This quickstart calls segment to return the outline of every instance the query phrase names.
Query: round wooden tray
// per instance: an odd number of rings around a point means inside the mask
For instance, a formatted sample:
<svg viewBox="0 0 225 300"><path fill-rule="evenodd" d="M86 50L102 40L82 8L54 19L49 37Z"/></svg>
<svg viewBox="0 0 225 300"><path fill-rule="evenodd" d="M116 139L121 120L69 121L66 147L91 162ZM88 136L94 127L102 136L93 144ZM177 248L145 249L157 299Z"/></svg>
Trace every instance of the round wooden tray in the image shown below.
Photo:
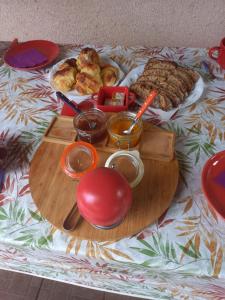
<svg viewBox="0 0 225 300"><path fill-rule="evenodd" d="M146 159L142 159L146 170L144 176L141 182L133 191L133 202L130 210L123 223L111 230L101 230L95 228L83 220L79 223L77 227L70 235L81 239L103 241L117 240L127 236L135 235L157 219L169 206L175 193L178 181L179 173L178 163L175 159L169 162ZM35 154L31 163L30 174L30 186L33 199L41 213L46 219L56 227L63 231L62 225L65 218L71 209L76 198L75 194L76 190L77 182L65 175L61 169L59 163L61 155L65 147L63 144L52 143L44 141ZM110 153L104 152L97 150L100 157L99 166L103 166Z"/></svg>

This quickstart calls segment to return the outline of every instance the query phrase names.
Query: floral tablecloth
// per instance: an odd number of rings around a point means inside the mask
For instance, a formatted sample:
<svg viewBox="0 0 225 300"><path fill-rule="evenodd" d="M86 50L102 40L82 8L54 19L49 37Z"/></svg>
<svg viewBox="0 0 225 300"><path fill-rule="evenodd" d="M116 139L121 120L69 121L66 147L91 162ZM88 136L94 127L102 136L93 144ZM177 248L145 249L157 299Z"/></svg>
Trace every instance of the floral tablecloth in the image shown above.
<svg viewBox="0 0 225 300"><path fill-rule="evenodd" d="M29 162L40 143L44 132L52 118L62 110L62 104L57 99L49 84L48 77L49 68L43 70L27 72L17 71L9 68L0 61L0 162L5 171L5 176L0 196L0 268L14 270L94 288L152 299L225 299L225 222L209 207L201 189L201 171L205 162L214 153L224 149L225 141L225 80L214 76L217 66L207 57L207 49L179 48L150 48L140 47L128 48L122 47L98 46L97 50L108 55L117 62L125 73L146 61L150 57L173 60L179 63L192 67L201 74L205 82L205 90L203 96L197 102L186 108L181 110L167 124L147 112L145 118L163 127L176 132L176 154L180 167L180 183L172 204L168 211L153 224L135 236L112 242L94 242L72 238L56 229L41 216L32 199L29 188ZM82 45L61 45L61 55L59 59L75 55L79 52ZM8 44L0 43L1 57Z"/></svg>

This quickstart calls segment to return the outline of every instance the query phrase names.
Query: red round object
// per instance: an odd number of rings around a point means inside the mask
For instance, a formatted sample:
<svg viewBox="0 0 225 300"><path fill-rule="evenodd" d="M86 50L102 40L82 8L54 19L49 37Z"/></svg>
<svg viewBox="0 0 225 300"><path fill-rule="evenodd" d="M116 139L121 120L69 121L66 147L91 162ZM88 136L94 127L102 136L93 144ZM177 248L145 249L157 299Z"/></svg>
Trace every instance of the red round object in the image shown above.
<svg viewBox="0 0 225 300"><path fill-rule="evenodd" d="M4 62L11 67L15 69L21 70L25 70L29 71L32 70L36 70L45 67L54 61L59 54L60 50L58 45L50 41L46 40L33 40L25 42L20 43L19 44L17 39L15 39L12 43L10 47L7 51L4 56ZM10 63L9 58L30 49L35 49L47 57L46 61L36 66L30 67L18 67L14 64Z"/></svg>
<svg viewBox="0 0 225 300"><path fill-rule="evenodd" d="M225 151L222 151L212 156L206 163L203 169L202 174L202 187L203 191L206 196L209 203L222 218L225 219Z"/></svg>
<svg viewBox="0 0 225 300"><path fill-rule="evenodd" d="M77 187L77 203L80 213L87 221L93 225L104 227L108 227L112 226L121 222L127 213L132 203L132 192L130 187L128 183L125 178L116 171L112 169L104 167L101 167L96 169L85 174L81 179Z"/></svg>

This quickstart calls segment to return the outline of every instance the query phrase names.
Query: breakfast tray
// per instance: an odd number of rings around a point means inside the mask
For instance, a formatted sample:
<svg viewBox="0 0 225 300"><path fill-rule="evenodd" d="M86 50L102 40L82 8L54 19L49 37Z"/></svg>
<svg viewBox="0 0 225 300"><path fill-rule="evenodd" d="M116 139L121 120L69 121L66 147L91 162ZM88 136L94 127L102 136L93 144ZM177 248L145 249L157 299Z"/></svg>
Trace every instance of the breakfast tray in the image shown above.
<svg viewBox="0 0 225 300"><path fill-rule="evenodd" d="M141 141L136 147L139 151L144 164L145 170L144 177L138 186L132 190L133 194L133 201L132 206L123 222L118 227L108 230L97 229L92 226L82 219L74 231L66 233L77 238L89 240L105 241L108 240L116 240L136 234L160 217L170 205L176 190L179 174L178 162L174 157L174 134L156 127L144 121L144 129ZM65 147L77 139L77 136L73 126L73 118L61 116L53 119L45 134L42 142L31 162L30 175L30 187L33 199L41 213L45 218L57 228L63 231L62 224L72 207L76 198L75 193L78 182L73 180L62 172L60 165L60 158ZM104 166L106 160L112 152L116 151L106 138L104 141L95 145L99 158L98 166Z"/></svg>

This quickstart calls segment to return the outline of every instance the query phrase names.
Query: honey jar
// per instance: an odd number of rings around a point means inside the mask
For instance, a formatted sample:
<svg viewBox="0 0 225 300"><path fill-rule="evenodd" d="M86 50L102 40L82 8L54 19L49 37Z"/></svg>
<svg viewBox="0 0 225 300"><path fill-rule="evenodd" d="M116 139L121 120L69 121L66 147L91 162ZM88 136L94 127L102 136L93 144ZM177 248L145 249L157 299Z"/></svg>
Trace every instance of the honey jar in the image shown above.
<svg viewBox="0 0 225 300"><path fill-rule="evenodd" d="M129 129L136 115L133 113L129 112L125 111L127 112L121 112L114 115L108 120L107 124L107 128L110 139L110 143L111 143L115 146L120 149L129 149L135 147L138 143L140 139L143 129L143 124L141 119L138 120L134 127L129 135L124 133L125 130Z"/></svg>

